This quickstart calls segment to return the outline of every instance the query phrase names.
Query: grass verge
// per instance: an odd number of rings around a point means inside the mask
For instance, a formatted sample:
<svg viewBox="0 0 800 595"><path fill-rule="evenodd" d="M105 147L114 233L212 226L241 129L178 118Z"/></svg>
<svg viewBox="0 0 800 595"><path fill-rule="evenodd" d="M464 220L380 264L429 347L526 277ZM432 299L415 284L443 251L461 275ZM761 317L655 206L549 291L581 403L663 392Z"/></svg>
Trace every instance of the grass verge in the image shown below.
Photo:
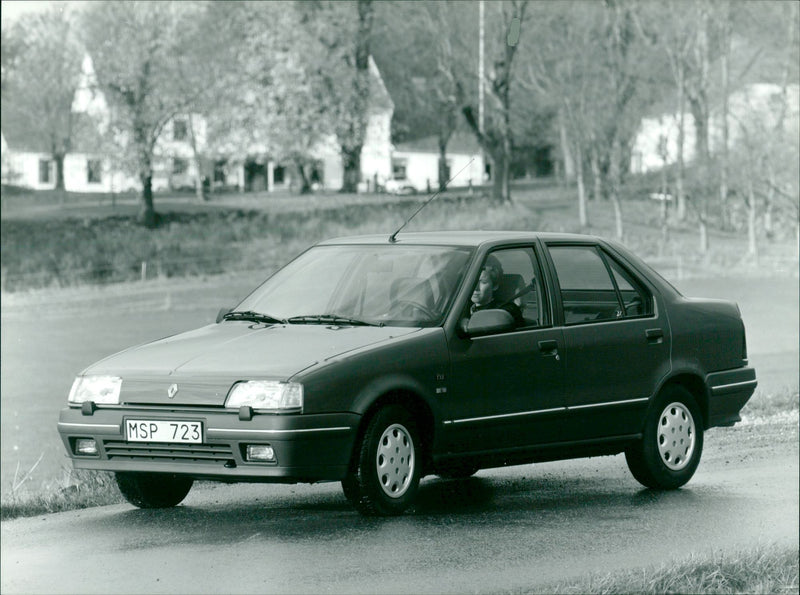
<svg viewBox="0 0 800 595"><path fill-rule="evenodd" d="M714 552L710 555L693 555L682 561L665 564L659 567L634 570L600 576L594 576L574 582L551 585L544 589L530 592L543 593L588 593L605 594L628 593L658 594L665 593L695 593L709 594L724 593L773 594L798 592L798 546L784 547L771 546L729 553Z"/></svg>
<svg viewBox="0 0 800 595"><path fill-rule="evenodd" d="M47 485L34 491L29 488L4 490L0 512L0 520L8 520L21 517L26 517L120 503L124 501L111 474L107 473L81 470L67 470L66 479L61 485Z"/></svg>
<svg viewBox="0 0 800 595"><path fill-rule="evenodd" d="M162 212L162 225L153 231L138 225L134 214L109 214L95 206L80 216L75 213L48 217L5 217L0 220L0 252L3 256L0 285L5 293L47 287L69 287L149 279L207 275L246 270L272 271L317 241L337 236L363 234L391 234L421 203L423 197L389 197L385 195L358 195L343 203L340 196L317 197L312 201L290 198L263 197L237 206L223 202L195 204ZM625 244L664 273L672 272L678 277L716 272L751 271L761 274L797 274L797 255L793 239L782 236L762 243L759 260L747 255L746 238L740 233L711 232L711 248L706 254L698 249L697 231L688 223L673 223L668 236L661 236L657 205L653 201L629 199L624 204ZM415 218L405 231L436 230L510 230L582 232L611 237L616 233L610 204L597 201L589 203L590 227L583 229L577 223L575 191L557 186L519 189L512 204L499 204L479 194L448 193L439 197Z"/></svg>

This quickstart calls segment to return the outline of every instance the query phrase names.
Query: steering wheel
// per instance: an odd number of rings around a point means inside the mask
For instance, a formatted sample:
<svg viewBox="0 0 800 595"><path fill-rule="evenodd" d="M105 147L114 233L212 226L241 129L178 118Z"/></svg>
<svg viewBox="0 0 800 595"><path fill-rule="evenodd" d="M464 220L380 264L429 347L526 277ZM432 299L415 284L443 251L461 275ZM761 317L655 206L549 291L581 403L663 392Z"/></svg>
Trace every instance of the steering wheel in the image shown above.
<svg viewBox="0 0 800 595"><path fill-rule="evenodd" d="M399 299L394 303L398 310L401 307L406 308L410 308L416 310L424 315L427 319L432 319L436 317L435 313L425 305L419 302L413 300L405 299Z"/></svg>

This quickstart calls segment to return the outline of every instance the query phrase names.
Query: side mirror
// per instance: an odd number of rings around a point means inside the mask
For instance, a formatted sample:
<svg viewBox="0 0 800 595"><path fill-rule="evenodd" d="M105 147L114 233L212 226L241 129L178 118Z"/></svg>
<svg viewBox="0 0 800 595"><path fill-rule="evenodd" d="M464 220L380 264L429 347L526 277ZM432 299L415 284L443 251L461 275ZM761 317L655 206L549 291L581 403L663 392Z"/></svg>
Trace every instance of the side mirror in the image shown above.
<svg viewBox="0 0 800 595"><path fill-rule="evenodd" d="M489 309L475 312L468 320L462 333L467 337L476 337L513 330L516 326L513 317L508 311L501 309Z"/></svg>
<svg viewBox="0 0 800 595"><path fill-rule="evenodd" d="M218 312L216 318L216 323L220 323L225 315L232 311L233 307L222 307Z"/></svg>

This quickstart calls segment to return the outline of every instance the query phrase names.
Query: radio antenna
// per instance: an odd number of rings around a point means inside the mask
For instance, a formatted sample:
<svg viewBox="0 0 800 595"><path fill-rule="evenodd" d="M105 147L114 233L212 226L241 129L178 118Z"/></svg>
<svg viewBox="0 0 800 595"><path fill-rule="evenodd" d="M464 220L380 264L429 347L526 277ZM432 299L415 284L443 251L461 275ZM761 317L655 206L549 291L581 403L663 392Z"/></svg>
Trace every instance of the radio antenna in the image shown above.
<svg viewBox="0 0 800 595"><path fill-rule="evenodd" d="M452 181L474 161L475 157L473 157L467 164L445 183L443 188L441 188L437 191L414 212L394 233L390 235L389 240L390 243L395 243L397 234L426 206L439 195L442 191L446 189L450 182Z"/></svg>

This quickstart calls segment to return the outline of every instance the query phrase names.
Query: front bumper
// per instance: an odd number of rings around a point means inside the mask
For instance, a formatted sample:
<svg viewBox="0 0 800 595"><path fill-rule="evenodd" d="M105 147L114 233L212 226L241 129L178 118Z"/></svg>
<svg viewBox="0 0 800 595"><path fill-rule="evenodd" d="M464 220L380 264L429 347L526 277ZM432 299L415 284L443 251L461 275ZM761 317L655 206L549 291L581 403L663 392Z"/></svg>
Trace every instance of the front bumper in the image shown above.
<svg viewBox="0 0 800 595"><path fill-rule="evenodd" d="M58 424L59 433L75 468L111 471L146 472L161 472L219 481L246 481L284 483L341 480L346 474L360 418L358 414L348 413L306 415L254 415L248 420L241 420L235 411L210 409L135 407L99 408L88 414L77 408L62 409ZM201 444L127 442L123 426L127 418L136 419L176 421L200 421L203 425L203 439ZM275 451L275 462L252 462L245 460L246 444L269 444ZM98 455L81 455L76 452L75 443L78 438L95 439L98 449Z"/></svg>
<svg viewBox="0 0 800 595"><path fill-rule="evenodd" d="M757 385L755 370L749 366L740 368L712 373L706 376L706 385L708 389L708 404L707 427L724 426L731 426L741 420L739 413L754 392Z"/></svg>

